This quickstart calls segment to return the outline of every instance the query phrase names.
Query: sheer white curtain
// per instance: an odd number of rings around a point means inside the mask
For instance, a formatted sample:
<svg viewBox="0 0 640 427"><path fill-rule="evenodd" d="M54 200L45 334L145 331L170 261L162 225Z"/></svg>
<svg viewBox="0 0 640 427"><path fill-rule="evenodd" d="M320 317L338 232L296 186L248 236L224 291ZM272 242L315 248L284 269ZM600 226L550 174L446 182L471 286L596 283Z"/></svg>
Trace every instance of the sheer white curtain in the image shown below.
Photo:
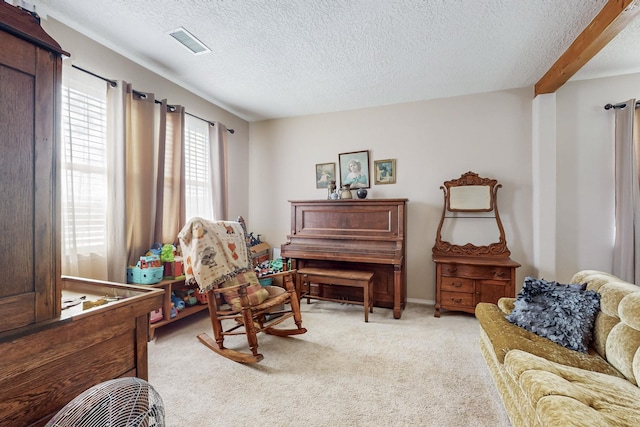
<svg viewBox="0 0 640 427"><path fill-rule="evenodd" d="M63 87L61 123L62 133L61 167L62 255L62 274L104 280L109 280L109 258L107 253L108 195L107 175L109 169L107 151L107 94L106 83L70 67L70 64L65 64L63 75Z"/></svg>
<svg viewBox="0 0 640 427"><path fill-rule="evenodd" d="M624 108L617 108L615 113L615 211L616 231L613 262L613 273L624 280L634 283L640 283L640 157L640 109L635 108L636 99L629 99Z"/></svg>

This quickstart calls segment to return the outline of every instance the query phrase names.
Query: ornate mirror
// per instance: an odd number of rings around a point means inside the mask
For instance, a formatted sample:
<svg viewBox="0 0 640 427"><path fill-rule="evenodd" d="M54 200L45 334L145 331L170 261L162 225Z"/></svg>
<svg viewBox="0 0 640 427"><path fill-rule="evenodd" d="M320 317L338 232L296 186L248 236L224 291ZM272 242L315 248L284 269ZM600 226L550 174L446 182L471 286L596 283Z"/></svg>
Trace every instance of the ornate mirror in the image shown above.
<svg viewBox="0 0 640 427"><path fill-rule="evenodd" d="M497 191L501 186L495 179L483 178L470 170L459 178L444 182L440 188L444 191L444 206L436 237L436 242L433 248L433 255L447 255L509 257L510 253L507 247L505 235L498 212L497 199ZM476 219L491 220L498 232L498 242L489 241L485 244L477 245L473 243L458 244L443 238L443 230L456 228L455 223L461 220L473 220ZM469 231L477 231L479 223L476 223L468 228Z"/></svg>

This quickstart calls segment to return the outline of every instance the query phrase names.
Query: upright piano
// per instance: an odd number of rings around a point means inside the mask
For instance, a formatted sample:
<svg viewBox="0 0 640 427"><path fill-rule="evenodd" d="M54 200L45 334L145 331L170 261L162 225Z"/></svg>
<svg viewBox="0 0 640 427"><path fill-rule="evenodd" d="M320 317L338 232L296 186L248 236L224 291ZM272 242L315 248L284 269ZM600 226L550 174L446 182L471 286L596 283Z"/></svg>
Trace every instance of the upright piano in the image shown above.
<svg viewBox="0 0 640 427"><path fill-rule="evenodd" d="M342 199L338 200L321 200L291 201L291 231L287 238L287 242L281 246L281 256L291 260L293 268L313 267L370 271L374 273L374 306L392 308L395 319L400 318L406 302L405 251L406 217L406 207L407 199ZM334 298L356 299L360 289L335 286L325 290Z"/></svg>

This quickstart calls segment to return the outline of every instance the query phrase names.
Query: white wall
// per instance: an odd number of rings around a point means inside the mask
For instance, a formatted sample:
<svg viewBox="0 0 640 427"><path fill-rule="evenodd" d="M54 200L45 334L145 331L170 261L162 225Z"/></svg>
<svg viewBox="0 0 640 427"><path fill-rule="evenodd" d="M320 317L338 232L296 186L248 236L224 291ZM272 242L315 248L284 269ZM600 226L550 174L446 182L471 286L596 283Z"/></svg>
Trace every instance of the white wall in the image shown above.
<svg viewBox="0 0 640 427"><path fill-rule="evenodd" d="M284 243L290 227L289 199L325 199L327 191L315 189L315 163L338 162L338 153L370 149L370 160L397 158L397 184L372 186L369 198L404 197L409 198L407 250L408 296L413 299L433 300L435 296L434 269L431 252L442 207L441 183L470 170L484 176L498 179L504 186L498 192L498 203L512 257L523 265L518 271L517 290L525 275L540 273L534 261L533 216L544 214L544 202L533 212L532 143L532 89L522 89L295 118L249 123L75 31L50 17L43 21L43 28L69 52L73 63L108 78L130 81L139 90L153 92L170 103L186 105L188 111L203 118L224 123L237 132L229 136L230 196L230 219L242 214L247 219L250 230L260 233L273 247ZM543 238L539 243L541 253L550 245L555 245L556 258L554 279L567 282L576 271L587 268L611 271L614 228L613 159L613 111L605 111L602 106L640 96L640 74L566 83L556 94L557 135L556 152L543 154L536 165L539 174L545 174L545 155L549 165L556 162L556 240L552 243Z"/></svg>
<svg viewBox="0 0 640 427"><path fill-rule="evenodd" d="M556 114L556 93L537 95L533 102L532 156L533 196L533 257L532 262L535 276L549 279L556 277L556 225L557 221L556 190L556 161L557 143Z"/></svg>
<svg viewBox="0 0 640 427"><path fill-rule="evenodd" d="M133 84L134 89L154 93L157 99L166 98L169 104L185 105L186 111L207 120L218 121L235 130L234 135L228 134L229 150L229 170L246 170L249 157L249 126L248 122L194 94L185 89L77 32L51 17L42 21L42 26L71 56L67 61L106 78L114 80L124 80ZM229 218L235 218L248 212L248 174L235 174L230 177Z"/></svg>
<svg viewBox="0 0 640 427"><path fill-rule="evenodd" d="M594 269L611 272L614 232L614 110L606 111L603 107L608 103L618 103L633 97L640 97L640 73L621 76L572 82L565 84L557 93L557 258L557 277L561 280L569 280L574 272L583 269Z"/></svg>
<svg viewBox="0 0 640 427"><path fill-rule="evenodd" d="M397 185L372 185L368 198L408 198L407 253L408 295L410 299L435 300L435 269L430 255L442 211L443 193L439 188L445 180L453 179L468 171L498 180L503 186L498 192L498 204L512 258L524 265L518 271L518 283L532 271L532 232L531 109L533 92L528 88L522 89L302 117L255 122L250 124L250 218L249 229L263 234L263 239L276 247L285 242L290 229L290 207L287 200L326 199L326 190L315 189L315 163L338 162L338 153L365 150L370 150L370 161L393 158L397 159Z"/></svg>

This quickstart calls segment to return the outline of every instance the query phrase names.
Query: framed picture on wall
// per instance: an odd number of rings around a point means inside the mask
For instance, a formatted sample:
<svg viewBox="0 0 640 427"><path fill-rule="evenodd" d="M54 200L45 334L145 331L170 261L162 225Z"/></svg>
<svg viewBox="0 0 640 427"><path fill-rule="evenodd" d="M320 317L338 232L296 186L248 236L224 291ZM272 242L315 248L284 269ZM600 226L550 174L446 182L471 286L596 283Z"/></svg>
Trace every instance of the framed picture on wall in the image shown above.
<svg viewBox="0 0 640 427"><path fill-rule="evenodd" d="M316 164L316 188L328 188L329 182L333 180L334 181L336 180L335 167L335 163L323 163L319 164Z"/></svg>
<svg viewBox="0 0 640 427"><path fill-rule="evenodd" d="M369 159L369 153L367 149L363 151L343 153L339 154L340 181L341 185L349 184L351 189L366 188L370 188Z"/></svg>
<svg viewBox="0 0 640 427"><path fill-rule="evenodd" d="M396 159L386 159L384 160L378 160L374 161L375 184L396 184Z"/></svg>

